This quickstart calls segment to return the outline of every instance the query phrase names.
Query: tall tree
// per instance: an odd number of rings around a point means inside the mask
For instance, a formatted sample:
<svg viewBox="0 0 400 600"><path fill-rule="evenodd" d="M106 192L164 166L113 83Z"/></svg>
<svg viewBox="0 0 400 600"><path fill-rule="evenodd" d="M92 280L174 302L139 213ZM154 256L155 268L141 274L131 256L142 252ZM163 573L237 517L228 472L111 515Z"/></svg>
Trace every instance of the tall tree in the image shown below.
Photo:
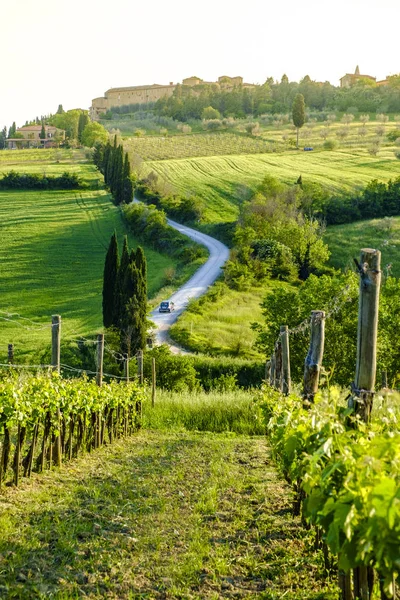
<svg viewBox="0 0 400 600"><path fill-rule="evenodd" d="M16 124L14 121L12 125L9 129L8 136L8 138L14 138L16 133Z"/></svg>
<svg viewBox="0 0 400 600"><path fill-rule="evenodd" d="M46 139L46 134L44 122L42 121L41 131L39 135L39 138L43 140Z"/></svg>
<svg viewBox="0 0 400 600"><path fill-rule="evenodd" d="M117 237L115 231L111 238L105 261L103 281L103 323L106 328L110 327L114 324L113 321L115 294L116 284L118 275L119 265L119 257Z"/></svg>
<svg viewBox="0 0 400 600"><path fill-rule="evenodd" d="M133 196L133 184L131 178L131 174L129 158L128 153L125 153L125 156L123 168L123 177L121 196L121 203L131 203Z"/></svg>
<svg viewBox="0 0 400 600"><path fill-rule="evenodd" d="M300 128L304 126L305 120L305 105L304 96L301 94L296 94L293 102L292 109L292 116L293 122L297 130L297 138L296 147L299 148L299 132Z"/></svg>
<svg viewBox="0 0 400 600"><path fill-rule="evenodd" d="M78 137L78 141L82 143L82 135L83 131L88 123L89 123L89 118L87 112L82 111L80 115L79 114L78 127L78 134L77 132Z"/></svg>
<svg viewBox="0 0 400 600"><path fill-rule="evenodd" d="M60 105L59 103L58 108L56 112L56 114L63 114L65 112L61 103Z"/></svg>
<svg viewBox="0 0 400 600"><path fill-rule="evenodd" d="M115 285L114 308L112 320L114 326L121 329L121 312L126 300L124 288L124 282L125 274L130 262L129 250L127 236L124 236L123 246L119 268Z"/></svg>
<svg viewBox="0 0 400 600"><path fill-rule="evenodd" d="M7 132L7 128L5 127L1 130L0 135L0 149L4 149L6 146Z"/></svg>

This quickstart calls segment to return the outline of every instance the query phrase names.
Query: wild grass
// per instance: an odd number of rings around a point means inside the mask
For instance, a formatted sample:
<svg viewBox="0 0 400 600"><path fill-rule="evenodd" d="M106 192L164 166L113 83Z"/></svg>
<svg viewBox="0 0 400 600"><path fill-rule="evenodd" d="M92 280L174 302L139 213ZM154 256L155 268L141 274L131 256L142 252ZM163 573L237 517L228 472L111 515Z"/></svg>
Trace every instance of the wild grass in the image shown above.
<svg viewBox="0 0 400 600"><path fill-rule="evenodd" d="M161 599L221 600L227 598L271 600L332 600L337 597L336 583L323 578L323 563L321 555L313 550L311 534L300 524L300 519L291 517L292 491L278 476L264 437L253 438L190 432L142 431L137 436L98 450L56 470L23 482L18 490L9 488L0 496L0 554L3 558L0 574L0 596L5 599L35 600L49 598L62 600L114 598L120 600Z"/></svg>
<svg viewBox="0 0 400 600"><path fill-rule="evenodd" d="M154 408L151 405L149 389L149 398L143 407L143 426L148 429L159 429L173 431L204 431L218 433L231 433L249 435L260 435L265 434L266 428L262 413L254 393L237 390L227 392L215 391L206 393L202 391L189 392L170 392L163 390L158 390Z"/></svg>
<svg viewBox="0 0 400 600"><path fill-rule="evenodd" d="M331 253L329 264L339 269L352 268L354 264L353 258L359 259L360 248L371 247L382 251L382 264L384 275L391 274L400 278L400 217L383 217L385 218L361 221L342 225L329 226L323 238L328 245Z"/></svg>

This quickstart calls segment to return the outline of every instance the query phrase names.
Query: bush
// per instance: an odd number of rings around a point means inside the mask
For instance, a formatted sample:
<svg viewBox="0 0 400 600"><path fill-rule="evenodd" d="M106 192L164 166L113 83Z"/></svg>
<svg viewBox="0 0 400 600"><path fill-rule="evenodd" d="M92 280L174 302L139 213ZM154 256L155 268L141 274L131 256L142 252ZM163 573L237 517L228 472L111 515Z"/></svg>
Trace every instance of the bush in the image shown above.
<svg viewBox="0 0 400 600"><path fill-rule="evenodd" d="M386 136L388 140L392 142L396 142L396 140L400 138L400 129L396 129L391 131Z"/></svg>
<svg viewBox="0 0 400 600"><path fill-rule="evenodd" d="M326 139L323 145L324 149L329 150L334 150L337 146L337 145L336 141L331 139Z"/></svg>
<svg viewBox="0 0 400 600"><path fill-rule="evenodd" d="M46 189L50 190L54 189L63 190L78 189L83 187L83 184L76 174L65 172L60 176L49 176L25 173L22 174L14 171L10 171L4 175L2 179L0 179L0 189Z"/></svg>
<svg viewBox="0 0 400 600"><path fill-rule="evenodd" d="M209 391L214 389L223 390L227 390L232 389L233 385L245 389L256 388L260 387L265 376L265 364L260 361L226 357L211 357L198 355L190 357L191 362L195 370L198 381L205 391Z"/></svg>
<svg viewBox="0 0 400 600"><path fill-rule="evenodd" d="M196 378L196 371L189 357L181 355L173 355L167 345L161 345L144 354L144 358L143 367L144 377L150 381L152 374L152 358L155 358L157 386L167 390L174 391L194 390L198 385Z"/></svg>

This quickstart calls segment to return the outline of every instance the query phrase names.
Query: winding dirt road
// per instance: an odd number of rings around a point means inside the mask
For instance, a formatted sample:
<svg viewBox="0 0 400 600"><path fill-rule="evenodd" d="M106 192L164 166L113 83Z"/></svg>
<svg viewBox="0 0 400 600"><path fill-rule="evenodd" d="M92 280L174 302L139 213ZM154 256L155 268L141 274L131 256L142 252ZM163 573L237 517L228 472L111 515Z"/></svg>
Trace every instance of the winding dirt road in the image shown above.
<svg viewBox="0 0 400 600"><path fill-rule="evenodd" d="M176 309L171 313L159 313L158 307L150 313L150 319L154 322L155 326L156 342L160 344L168 342L172 351L179 352L180 349L170 344L168 340L168 332L172 324L175 322L185 309L190 299L199 297L205 293L210 285L219 277L222 268L229 257L229 248L219 241L207 235L168 219L168 224L172 227L208 249L210 254L206 263L200 267L198 271L176 292L169 298L164 298L174 303Z"/></svg>

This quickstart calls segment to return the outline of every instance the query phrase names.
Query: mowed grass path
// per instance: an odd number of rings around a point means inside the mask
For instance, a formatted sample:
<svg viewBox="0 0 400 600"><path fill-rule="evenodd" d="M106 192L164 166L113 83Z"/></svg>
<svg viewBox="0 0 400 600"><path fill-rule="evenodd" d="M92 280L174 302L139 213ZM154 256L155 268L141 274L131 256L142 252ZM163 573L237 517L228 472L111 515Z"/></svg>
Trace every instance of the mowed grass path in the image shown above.
<svg viewBox="0 0 400 600"><path fill-rule="evenodd" d="M322 581L322 557L312 551L310 534L302 527L299 518L291 518L292 492L278 476L264 437L253 438L201 433L182 433L141 431L137 436L115 443L51 472L23 481L19 490L8 488L0 498L0 554L3 558L0 573L0 595L2 599L36 600L40 598L75 599L81 598L127 600L141 599L156 600L168 599L217 600L229 598L275 600L336 599L335 584Z"/></svg>
<svg viewBox="0 0 400 600"><path fill-rule="evenodd" d="M307 152L294 150L281 153L221 156L173 160L149 161L145 163L146 170L155 172L171 183L179 192L198 194L206 200L205 219L210 222L231 221L238 219L240 202L246 195L245 187L253 191L266 175L271 175L288 184L294 184L301 173L303 181L313 181L329 188L334 192L348 191L363 187L374 178L384 182L400 176L400 161L395 158L393 149L383 148L376 157L370 156L364 147L331 151L322 150Z"/></svg>
<svg viewBox="0 0 400 600"><path fill-rule="evenodd" d="M1 230L0 265L0 362L4 362L8 343L14 343L16 360L23 361L22 355L50 343L50 330L37 327L26 321L14 317L12 322L4 321L5 312L18 313L24 317L45 325L51 323L51 314L61 314L63 322L63 338L95 333L102 328L102 282L105 256L111 235L116 230L122 248L122 238L127 231L118 208L114 206L105 191L13 191L0 193L0 226ZM145 247L148 264L149 295L154 293L163 285L165 269L175 264L171 259ZM136 247L137 243L133 236L128 234L130 247Z"/></svg>

